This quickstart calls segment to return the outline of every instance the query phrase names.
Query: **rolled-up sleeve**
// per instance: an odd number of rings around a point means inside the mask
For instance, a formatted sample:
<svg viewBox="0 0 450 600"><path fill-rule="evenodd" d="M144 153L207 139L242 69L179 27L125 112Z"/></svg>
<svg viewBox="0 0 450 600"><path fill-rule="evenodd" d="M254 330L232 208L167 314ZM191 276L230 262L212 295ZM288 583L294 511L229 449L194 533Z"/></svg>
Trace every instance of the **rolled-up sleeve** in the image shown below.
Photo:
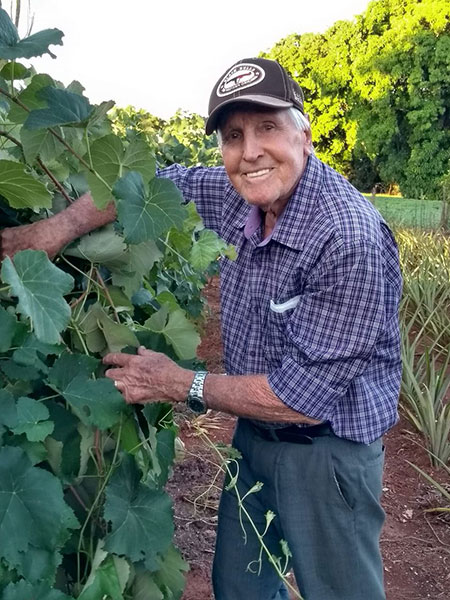
<svg viewBox="0 0 450 600"><path fill-rule="evenodd" d="M360 240L350 243L335 243L333 248L325 252L314 270L314 277L307 281L285 329L283 358L280 365L268 375L269 384L276 395L289 407L311 418L332 421L337 404L354 381L363 375L375 351L377 342L383 334L386 320L383 257L379 247L373 242Z"/></svg>

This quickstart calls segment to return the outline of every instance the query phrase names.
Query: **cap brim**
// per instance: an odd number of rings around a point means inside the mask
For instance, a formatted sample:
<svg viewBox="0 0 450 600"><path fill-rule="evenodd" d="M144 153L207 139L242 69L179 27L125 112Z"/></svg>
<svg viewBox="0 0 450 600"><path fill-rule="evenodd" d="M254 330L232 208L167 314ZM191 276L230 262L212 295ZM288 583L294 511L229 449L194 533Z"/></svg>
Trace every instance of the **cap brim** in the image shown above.
<svg viewBox="0 0 450 600"><path fill-rule="evenodd" d="M233 97L223 102L211 112L206 122L205 130L207 135L213 133L216 129L218 119L223 109L231 104L235 104L239 103L246 104L254 104L262 106L266 106L272 108L288 108L294 106L293 102L284 101L280 99L269 96L261 95L242 95L237 97Z"/></svg>

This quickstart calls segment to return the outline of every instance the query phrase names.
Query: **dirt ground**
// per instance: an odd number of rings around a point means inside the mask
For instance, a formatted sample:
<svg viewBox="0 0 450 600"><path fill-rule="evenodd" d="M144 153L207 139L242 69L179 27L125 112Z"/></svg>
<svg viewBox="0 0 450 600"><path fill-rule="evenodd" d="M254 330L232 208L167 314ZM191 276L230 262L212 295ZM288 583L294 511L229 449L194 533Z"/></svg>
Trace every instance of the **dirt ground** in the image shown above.
<svg viewBox="0 0 450 600"><path fill-rule="evenodd" d="M431 470L426 453L419 445L421 439L402 418L400 423L385 436L386 453L383 504L386 514L386 521L381 540L384 563L387 600L450 600L450 515L425 511L442 503L437 493L407 462L412 462L439 479L441 473ZM178 462L167 489L174 500L176 531L176 542L190 566L183 600L213 600L210 581L215 539L216 514L221 480L213 450L204 442L201 431L207 432L208 437L217 442L229 443L234 425L234 418L221 414L208 414L192 422L186 413L180 412L177 417L180 425L180 436L185 445L184 459ZM222 369L222 356L219 325L220 312L217 280L213 279L206 290L210 312L199 353L210 371L220 373Z"/></svg>

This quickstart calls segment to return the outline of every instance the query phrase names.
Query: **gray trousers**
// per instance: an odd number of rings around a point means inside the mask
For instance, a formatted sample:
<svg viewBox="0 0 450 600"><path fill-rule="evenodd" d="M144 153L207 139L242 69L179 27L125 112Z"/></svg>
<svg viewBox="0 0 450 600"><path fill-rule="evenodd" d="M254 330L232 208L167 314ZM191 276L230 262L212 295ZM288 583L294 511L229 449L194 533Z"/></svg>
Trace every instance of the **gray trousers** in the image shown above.
<svg viewBox="0 0 450 600"><path fill-rule="evenodd" d="M381 439L367 446L339 438L333 435L315 438L309 445L263 440L248 421L239 419L232 445L240 451L238 488L242 497L258 481L264 484L259 492L248 495L244 503L259 531L264 531L267 511L272 510L276 515L263 539L273 555L281 557L280 540L286 540L293 557L289 562L304 600L385 600L382 564L379 547L379 538L385 515L380 505L384 453ZM248 540L244 543L235 490L223 490L220 505L216 549L213 570L213 586L216 600L273 600L287 597L273 566L264 558L259 566L256 562L260 553L260 544L249 523L243 518ZM260 565L260 574L254 572Z"/></svg>

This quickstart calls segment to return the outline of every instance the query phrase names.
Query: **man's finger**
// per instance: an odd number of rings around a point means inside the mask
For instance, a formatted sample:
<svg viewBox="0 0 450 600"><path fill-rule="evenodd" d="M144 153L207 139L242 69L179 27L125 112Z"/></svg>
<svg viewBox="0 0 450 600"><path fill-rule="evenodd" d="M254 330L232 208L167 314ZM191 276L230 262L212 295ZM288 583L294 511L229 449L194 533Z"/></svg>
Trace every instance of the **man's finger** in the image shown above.
<svg viewBox="0 0 450 600"><path fill-rule="evenodd" d="M141 356L143 356L148 355L146 356L160 354L160 353L148 349L144 346L140 346L138 349L138 354Z"/></svg>
<svg viewBox="0 0 450 600"><path fill-rule="evenodd" d="M133 358L133 355L122 353L110 353L104 356L102 363L120 366L127 366Z"/></svg>
<svg viewBox="0 0 450 600"><path fill-rule="evenodd" d="M122 375L123 377L123 373L122 369L109 369L105 371L105 376L115 381L119 380Z"/></svg>

